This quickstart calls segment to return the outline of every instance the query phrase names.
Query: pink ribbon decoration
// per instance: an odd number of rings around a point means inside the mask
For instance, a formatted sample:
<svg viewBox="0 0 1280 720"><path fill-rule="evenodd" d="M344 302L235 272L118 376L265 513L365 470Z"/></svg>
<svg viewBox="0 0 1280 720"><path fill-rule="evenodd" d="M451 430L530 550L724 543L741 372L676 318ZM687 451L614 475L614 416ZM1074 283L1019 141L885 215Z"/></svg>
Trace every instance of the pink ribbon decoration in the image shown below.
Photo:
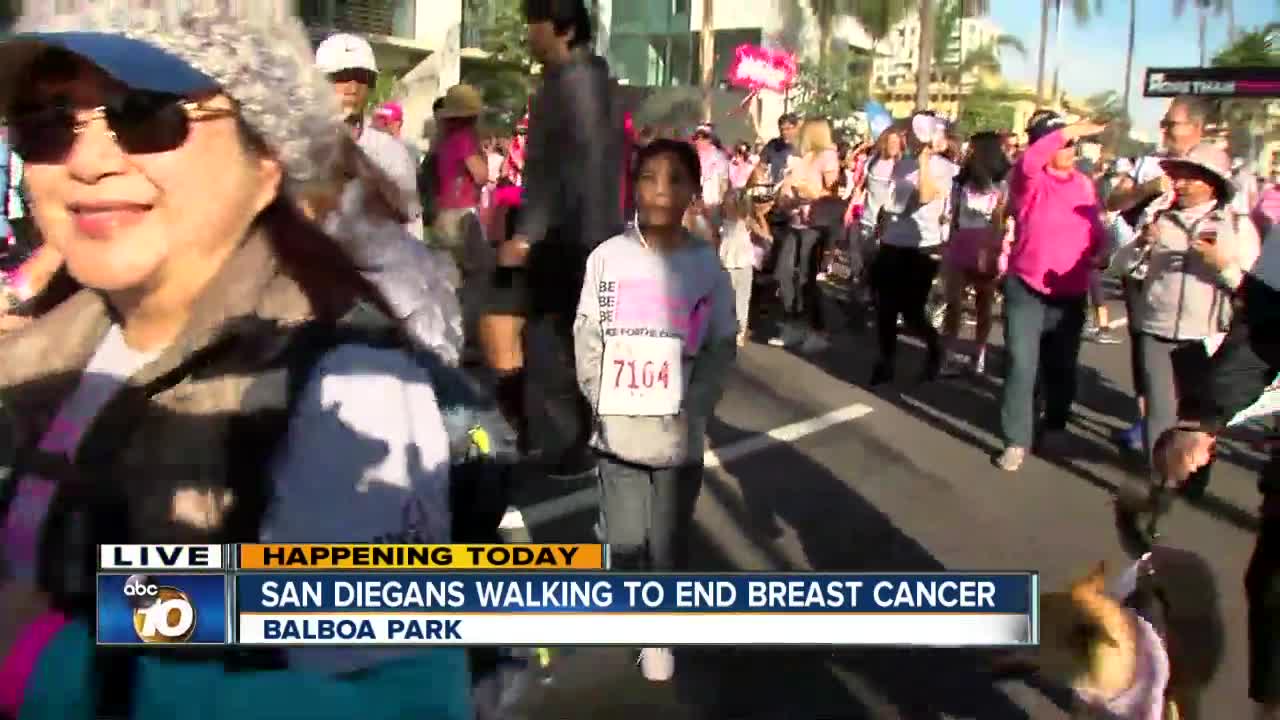
<svg viewBox="0 0 1280 720"><path fill-rule="evenodd" d="M784 93L794 82L798 70L794 54L785 51L769 49L753 45L741 45L735 51L735 56L728 73L728 82L734 86L747 89L753 93L765 90Z"/></svg>

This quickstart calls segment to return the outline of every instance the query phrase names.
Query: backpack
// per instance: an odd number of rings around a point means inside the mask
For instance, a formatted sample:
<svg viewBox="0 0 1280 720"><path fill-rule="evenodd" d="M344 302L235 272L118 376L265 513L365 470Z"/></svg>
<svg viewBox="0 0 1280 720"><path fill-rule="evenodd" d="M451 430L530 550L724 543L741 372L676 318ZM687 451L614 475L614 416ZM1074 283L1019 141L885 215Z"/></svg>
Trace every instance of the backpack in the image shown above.
<svg viewBox="0 0 1280 720"><path fill-rule="evenodd" d="M505 510L512 472L519 459L516 433L502 415L491 393L483 387L485 379L467 370L447 365L432 353L424 350L409 350L430 375L444 424L450 450L450 506L452 522L451 541L457 543L501 543L497 529ZM287 352L286 408L291 416L315 366L326 353L343 344L360 344L382 348L406 348L399 329L392 320L370 305L360 304L336 325L313 324L301 330L297 339Z"/></svg>
<svg viewBox="0 0 1280 720"><path fill-rule="evenodd" d="M501 543L498 528L507 506L508 493L518 457L514 433L483 386L483 379L447 365L428 351L408 350L429 373L446 430L450 452L450 499L452 543ZM279 361L285 372L264 372L258 382L264 399L274 397L276 405L288 410L259 430L271 437L256 438L255 447L267 450L277 445L316 364L332 349L345 344L363 344L371 347L404 349L408 347L395 323L373 307L361 303L336 324L313 323L297 330ZM137 659L151 651L144 648L104 647L95 648L92 671L98 679L96 697L97 718L131 717ZM96 533L84 531L86 527L125 523L124 508L95 508L93 520L83 514L65 519L54 531L69 539L49 551L55 553L54 567L83 556L86 560L73 565L95 567L96 548L86 545ZM189 648L180 651L164 650L164 656L177 660L221 662L229 672L286 668L283 653L274 648ZM7 512L20 453L13 440L17 436L9 416L0 408L0 496L0 516ZM92 594L76 599L75 615L92 612ZM103 542L128 541L111 537Z"/></svg>

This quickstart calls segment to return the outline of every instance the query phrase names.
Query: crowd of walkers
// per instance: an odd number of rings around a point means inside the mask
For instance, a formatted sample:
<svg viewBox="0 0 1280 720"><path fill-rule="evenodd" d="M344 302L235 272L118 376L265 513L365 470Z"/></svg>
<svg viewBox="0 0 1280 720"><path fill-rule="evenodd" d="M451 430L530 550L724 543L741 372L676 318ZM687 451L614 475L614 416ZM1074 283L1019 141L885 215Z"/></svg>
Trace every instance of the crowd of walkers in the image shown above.
<svg viewBox="0 0 1280 720"><path fill-rule="evenodd" d="M394 102L368 107L379 69L372 47L357 35L333 34L313 50L301 24L277 3L135 3L126 14L89 4L74 13L30 10L0 47L0 109L7 120L5 211L10 260L0 350L0 718L154 717L499 718L512 698L484 694L518 653L431 649L345 649L153 654L93 646L95 545L106 543L376 542L493 541L518 479L600 488L599 534L616 570L685 570L709 422L760 309L778 322L767 344L820 354L833 342L826 287L842 258L854 298L873 306L878 347L868 385L896 380L900 324L925 342L924 381L987 370L993 319L1002 314L1007 361L999 413L1004 445L992 462L1013 473L1033 450L1052 454L1067 432L1082 339L1112 341L1104 277L1123 286L1136 388L1134 425L1116 440L1144 451L1152 467L1187 493L1203 492L1222 425L1276 377L1280 183L1254 181L1203 135L1209 112L1193 97L1174 100L1164 120L1164 154L1082 170L1076 148L1106 128L1042 110L1021 133L979 133L960 139L944 119L922 112L874 136L839 143L830 120L783 115L775 139L726 147L710 122L681 137L632 124L604 60L591 52L592 22L582 0L526 0L529 50L544 70L527 113L503 140L481 136L484 97L471 85L452 86L436 103L428 152L403 141L404 109ZM1280 706L1280 613L1271 589L1280 570L1277 457L1263 470L1264 518L1249 579L1252 697L1273 712ZM653 681L675 672L670 648L641 649L640 668ZM971 312L974 338L959 337Z"/></svg>

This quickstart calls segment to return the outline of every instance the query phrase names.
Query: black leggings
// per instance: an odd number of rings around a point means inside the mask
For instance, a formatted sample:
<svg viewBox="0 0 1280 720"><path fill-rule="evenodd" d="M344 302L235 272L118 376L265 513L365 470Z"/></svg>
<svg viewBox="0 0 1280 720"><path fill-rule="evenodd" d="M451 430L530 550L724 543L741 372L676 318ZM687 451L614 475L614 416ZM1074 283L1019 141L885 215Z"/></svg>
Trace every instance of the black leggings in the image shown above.
<svg viewBox="0 0 1280 720"><path fill-rule="evenodd" d="M871 268L871 281L875 297L880 358L882 362L891 362L896 355L897 341L897 319L901 314L907 327L920 335L925 340L931 355L941 352L938 333L926 316L926 307L931 287L939 269L939 261L931 257L927 250L881 245Z"/></svg>

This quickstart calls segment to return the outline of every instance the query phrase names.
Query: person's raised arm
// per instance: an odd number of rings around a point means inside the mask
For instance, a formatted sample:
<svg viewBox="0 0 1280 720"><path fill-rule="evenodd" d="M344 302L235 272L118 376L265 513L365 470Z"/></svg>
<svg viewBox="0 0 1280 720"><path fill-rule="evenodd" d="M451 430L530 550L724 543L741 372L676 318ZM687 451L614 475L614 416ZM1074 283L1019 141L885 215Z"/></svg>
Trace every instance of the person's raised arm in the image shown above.
<svg viewBox="0 0 1280 720"><path fill-rule="evenodd" d="M947 188L942 187L932 171L934 156L933 150L928 146L923 146L918 155L918 175L917 194L920 205L926 205L932 202L945 193Z"/></svg>
<svg viewBox="0 0 1280 720"><path fill-rule="evenodd" d="M1106 209L1110 212L1125 212L1146 201L1171 191L1171 180L1163 172L1143 183L1132 182L1122 187L1118 186L1110 193L1106 201ZM1151 159L1143 159L1135 169L1135 173L1140 172Z"/></svg>

